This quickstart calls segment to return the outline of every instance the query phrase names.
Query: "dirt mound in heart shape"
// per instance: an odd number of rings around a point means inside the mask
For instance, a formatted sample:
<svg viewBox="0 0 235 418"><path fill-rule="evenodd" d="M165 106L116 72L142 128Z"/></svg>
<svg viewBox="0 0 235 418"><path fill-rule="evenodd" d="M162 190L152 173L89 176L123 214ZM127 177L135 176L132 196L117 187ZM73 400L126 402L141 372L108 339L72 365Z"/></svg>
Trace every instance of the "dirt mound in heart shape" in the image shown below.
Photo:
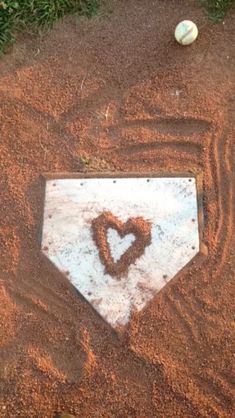
<svg viewBox="0 0 235 418"><path fill-rule="evenodd" d="M143 255L145 249L151 242L151 223L141 217L129 218L127 222L124 223L116 217L110 212L104 212L92 221L92 225L93 239L98 249L100 258L105 268L105 272L110 275L120 279L120 277L126 274L130 265L136 261L136 259ZM107 236L107 232L109 228L115 229L122 239L126 234L132 234L135 236L135 240L125 253L115 262L112 256Z"/></svg>

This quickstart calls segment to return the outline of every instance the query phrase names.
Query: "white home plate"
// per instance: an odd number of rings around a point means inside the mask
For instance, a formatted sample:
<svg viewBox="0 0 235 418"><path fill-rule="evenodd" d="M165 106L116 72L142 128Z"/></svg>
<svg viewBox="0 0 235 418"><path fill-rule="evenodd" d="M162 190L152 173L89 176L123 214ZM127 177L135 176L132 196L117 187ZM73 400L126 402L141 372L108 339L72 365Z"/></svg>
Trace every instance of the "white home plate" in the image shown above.
<svg viewBox="0 0 235 418"><path fill-rule="evenodd" d="M62 272L68 272L68 278L79 291L92 305L104 319L114 327L127 324L132 310L141 310L155 294L185 266L199 251L199 239L196 183L194 178L182 177L162 178L100 178L47 180L46 187L43 230L42 235L42 249L45 254L58 268Z"/></svg>

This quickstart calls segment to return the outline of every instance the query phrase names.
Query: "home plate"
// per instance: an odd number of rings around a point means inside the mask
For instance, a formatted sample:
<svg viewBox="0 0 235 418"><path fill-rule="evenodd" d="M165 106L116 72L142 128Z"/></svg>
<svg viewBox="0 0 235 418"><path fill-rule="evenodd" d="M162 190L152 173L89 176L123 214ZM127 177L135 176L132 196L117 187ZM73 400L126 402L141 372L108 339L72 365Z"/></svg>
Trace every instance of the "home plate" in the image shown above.
<svg viewBox="0 0 235 418"><path fill-rule="evenodd" d="M132 310L139 311L199 252L199 221L196 180L192 177L115 177L117 178L49 179L46 182L44 216L42 235L42 251L57 267L61 272L66 273L69 280L102 317L114 327L128 324Z"/></svg>

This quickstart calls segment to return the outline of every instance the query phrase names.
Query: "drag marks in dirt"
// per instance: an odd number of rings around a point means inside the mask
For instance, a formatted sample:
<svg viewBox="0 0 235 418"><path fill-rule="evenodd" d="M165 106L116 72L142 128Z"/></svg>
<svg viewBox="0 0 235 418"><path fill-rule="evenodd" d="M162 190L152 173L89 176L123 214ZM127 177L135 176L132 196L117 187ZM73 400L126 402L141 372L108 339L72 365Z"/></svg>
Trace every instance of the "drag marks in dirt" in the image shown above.
<svg viewBox="0 0 235 418"><path fill-rule="evenodd" d="M221 260L226 258L227 245L232 229L232 186L229 179L231 174L231 165L230 140L223 138L224 132L217 132L211 125L211 121L189 117L181 118L159 117L154 119L146 119L122 122L117 128L112 126L106 129L106 139L103 145L103 154L105 159L114 160L122 169L128 164L136 169L140 162L152 169L157 165L162 169L172 161L172 165L178 167L182 166L183 170L188 166L189 172L193 166L193 171L203 171L203 175L209 180L210 188L214 195L213 199L208 198L211 192L204 188L205 216L205 236L207 235L206 230L214 237L211 244L208 240L207 245L214 255L217 267L213 266L213 271L219 268L218 274L222 267ZM35 109L19 100L14 98L14 106L20 106L27 120L35 126L35 120L39 120L52 135L60 138L64 145L68 158L73 159L71 152L71 144L79 141L67 126L67 118L62 115L60 119L56 120L51 116ZM49 142L45 142L41 136L41 141L36 141L36 145L45 153L49 152ZM72 123L76 118L76 105L74 110L68 111L67 115ZM142 140L145 129L148 129L150 141ZM220 257L216 256L218 242L222 239L224 246L220 245ZM99 142L98 136L95 148L99 149L103 141ZM101 129L102 137L104 133ZM199 137L204 139L199 141Z"/></svg>
<svg viewBox="0 0 235 418"><path fill-rule="evenodd" d="M192 117L177 118L171 117L158 117L154 119L149 118L123 122L116 128L112 126L106 129L107 139L103 145L104 159L114 160L122 168L127 164L132 165L136 170L139 161L152 169L157 165L162 169L172 161L172 165L176 164L177 170L182 164L183 170L188 166L190 172L191 166L195 172L197 167L209 181L211 192L213 189L214 197L211 201L209 192L206 185L204 191L205 215L205 238L207 234L206 229L213 237L212 244L208 241L208 246L216 261L213 267L213 271L221 271L222 265L221 261L225 259L232 228L232 187L230 179L231 173L231 139L224 137L225 133L216 131L211 125L211 120L202 120ZM27 121L34 126L37 119L48 130L49 129L53 136L59 137L63 143L68 157L72 160L71 145L78 141L67 123L69 119L72 124L76 117L77 108L75 104L65 115L61 114L61 119L55 119L51 116L34 108L18 99L14 98L14 106L20 106ZM34 144L39 147L44 154L49 152L48 143L42 139ZM149 132L150 141L138 139L143 135L146 128ZM217 248L221 238L224 245L219 244L220 249L217 257ZM196 140L199 136L204 138L203 142ZM95 148L99 149L99 137ZM5 100L9 100L8 96L4 96Z"/></svg>
<svg viewBox="0 0 235 418"><path fill-rule="evenodd" d="M121 145L117 150L117 153L122 155L127 156L135 154L151 152L151 153L155 151L158 155L162 150L167 151L173 155L176 151L180 156L180 153L188 154L192 153L194 154L200 152L200 145L196 144L190 144L190 150L188 149L189 147L188 143L181 141L175 142L177 141L164 141L164 143L151 142L147 143L133 144L135 143L129 144L128 143L124 146Z"/></svg>
<svg viewBox="0 0 235 418"><path fill-rule="evenodd" d="M145 168L150 171L170 169L174 172L191 171L195 174L203 174L204 183L203 200L205 223L203 237L209 249L209 256L199 273L203 278L203 283L216 284L230 250L231 235L233 230L232 217L233 192L232 175L232 155L231 151L232 135L224 129L219 131L210 120L200 120L190 117L178 118L163 117L156 120L121 121L118 127L110 126L106 122L96 131L97 119L91 117L90 126L91 137L82 141L83 150L92 159L95 151L113 166L126 172ZM35 141L35 150L31 150L33 163L35 151L39 155L37 171L60 170L70 170L80 139L71 127L76 119L77 106L73 112L56 119L18 100L6 98L8 102L7 113L11 113L11 107L22 114L23 124L19 132L23 132L22 127L26 127L28 138L36 126L38 140ZM203 375L195 373L187 394L185 394L185 387L176 388L180 366L173 357L171 365L170 353L160 366L163 370L162 384L166 386L166 392L177 399L179 403L186 403L185 415L189 413L202 417L218 416L223 417L229 416L231 408L232 382L230 377L220 376L216 367L207 368ZM174 323L175 332L182 337L182 342L189 347L189 355L195 360L202 346L205 333L217 325L217 313L210 312L211 306L204 308L203 294L192 294L194 273L193 265L191 269L192 279L183 294L179 286L189 280L183 273L177 288L173 287L164 294L164 302L171 321ZM11 294L13 302L23 309L29 308L41 317L49 316L52 326L58 321L57 310L60 317L66 317L74 312L75 304L71 306L65 298L61 297L60 291L54 291L53 279L48 286L37 280L37 287L29 289L29 282L22 285L26 293L34 293L34 298L29 296L25 299L19 289ZM63 379L63 372L72 380L79 377L82 370L90 367L85 365L89 350L88 344L84 354L79 335L64 345L68 348L56 353L54 364ZM61 355L65 364L65 355L71 356L69 349L71 342L76 345L84 363L77 363L74 374L70 367L60 370L58 360ZM23 133L20 133L19 146L13 153L17 161L24 155L27 144L21 138ZM147 358L145 354L146 344L141 338L139 349L136 345L131 350L142 359ZM19 198L14 210L19 213L21 228L25 221L21 208L28 204ZM57 144L62 145L67 160L56 151L54 141L50 142L51 137L57 138ZM47 306L52 306L47 313L37 300L41 298ZM10 189L8 198L16 199L14 193ZM191 373L187 363L183 372ZM147 344L152 338L150 332L146 337ZM43 338L47 338L45 326L42 331ZM42 354L42 368L47 363ZM95 145L93 149L86 148L86 144ZM27 153L27 165L32 163ZM84 301L78 302L80 310ZM92 110L97 109L94 100ZM31 361L36 356L31 352ZM146 360L146 364L151 363L151 358ZM85 304L84 312L90 308ZM145 130L149 133L145 139ZM144 324L148 331L148 322ZM156 406L160 398L156 397ZM53 163L56 154L57 162ZM85 171L90 169L88 164ZM102 98L102 105L106 104ZM159 381L155 389L159 388ZM82 111L85 112L85 103ZM47 136L49 131L51 136ZM53 335L48 336L53 339Z"/></svg>
<svg viewBox="0 0 235 418"><path fill-rule="evenodd" d="M190 316L185 309L183 309L182 305L179 300L178 300L174 298L170 295L166 295L165 298L169 309L174 319L175 324L176 328L180 328L185 338L188 342L188 343L196 348L199 342L200 342L200 338L197 331L192 325L192 321Z"/></svg>
<svg viewBox="0 0 235 418"><path fill-rule="evenodd" d="M201 120L191 117L182 117L158 116L153 119L152 118L146 119L140 119L131 121L126 121L125 125L122 123L118 125L119 133L124 127L127 131L128 128L137 130L138 128L142 129L146 129L157 132L163 136L174 136L175 138L180 137L188 137L194 135L202 134L208 131L210 128L211 123L206 120ZM115 134L115 127L112 131L112 127L110 130L111 136L116 136L117 139L120 136L117 131Z"/></svg>
<svg viewBox="0 0 235 418"><path fill-rule="evenodd" d="M204 392L207 394L212 406L214 407L214 410L219 409L220 413L223 417L223 414L229 413L233 407L234 401L234 393L232 390L232 388L227 385L225 385L223 380L217 374L213 369L206 369L202 375L195 375L195 379L199 387L203 387Z"/></svg>
<svg viewBox="0 0 235 418"><path fill-rule="evenodd" d="M203 237L209 249L209 255L203 269L190 268L190 277L201 275L203 279L203 283L212 286L216 285L225 262L229 255L233 228L233 215L232 210L233 198L232 171L231 167L232 159L231 151L232 141L232 136L227 133L225 128L219 130L208 121L208 132L196 133L189 137L185 136L185 141L177 137L169 139L170 135L164 136L155 131L155 141L151 135L151 142L141 141L134 131L130 135L130 128L126 137L124 127L119 135L115 133L117 145L115 152L130 165L144 165L153 170L155 166L163 170L165 165L170 166L177 170L189 170L203 175L203 205L205 225L203 233ZM167 310L174 323L174 329L181 337L188 349L188 355L197 358L200 351L215 327L218 327L217 315L219 310L218 305L213 308L211 300L208 306L204 303L203 296L200 292L191 293L194 288L192 279L182 293L180 288L186 280L186 273L183 273L177 287L173 285L164 295L164 300L167 304ZM226 384L218 375L217 368L211 367L203 377L195 375L190 388L186 396L188 400L196 409L197 416L203 416L207 417L216 416L225 417L230 416L232 409L232 387L231 382ZM145 357L146 346L142 339L139 343L140 349L135 344L132 348L134 352L141 356ZM166 367L167 373L172 373L172 367L169 362ZM183 400L185 393L185 387L178 394ZM174 382L169 383L169 390L174 391ZM174 369L180 370L173 358ZM198 399L202 399L199 407ZM186 375L188 371L187 365L185 371ZM111 141L114 142L114 135ZM129 140L132 136L133 140Z"/></svg>
<svg viewBox="0 0 235 418"><path fill-rule="evenodd" d="M224 262L230 249L231 238L233 233L233 188L232 158L231 152L232 144L232 138L226 130L218 135L213 136L210 145L210 164L212 176L215 177L214 189L216 193L217 210L215 238L216 252L216 258L213 270L213 275L217 277L222 270Z"/></svg>
<svg viewBox="0 0 235 418"><path fill-rule="evenodd" d="M55 299L59 299L57 293L53 291L53 301L49 302L50 298L40 297L37 290L28 288L27 293L19 289L15 290L9 288L9 293L10 299L16 304L21 315L21 320L18 324L16 332L16 336L20 336L21 342L21 351L28 354L34 370L44 374L44 378L53 378L56 385L59 382L77 382L81 380L84 369L89 361L88 356L90 352L86 349L81 331L77 329L69 309L64 309L65 303L60 300L60 303L55 304ZM69 337L64 341L62 329L65 325L70 329ZM50 354L44 350L44 346L47 341L50 345ZM67 318L62 325L61 321L61 315ZM73 362L70 361L72 354ZM38 334L40 329L40 339Z"/></svg>
<svg viewBox="0 0 235 418"><path fill-rule="evenodd" d="M216 261L212 270L218 275L222 268L232 233L232 199L231 140L225 132L217 130L210 120L198 120L193 118L177 119L167 117L159 120L140 120L126 123L117 128L110 128L107 134L109 138L106 155L119 156L121 168L128 164L138 168L138 163L149 165L150 170L154 170L154 166L163 169L166 164L179 169L182 165L182 171L188 167L188 172L203 173L204 183L204 198L205 226L204 237L211 236L212 240L208 239L207 244L211 255ZM149 126L148 133L149 140L145 139L145 126Z"/></svg>

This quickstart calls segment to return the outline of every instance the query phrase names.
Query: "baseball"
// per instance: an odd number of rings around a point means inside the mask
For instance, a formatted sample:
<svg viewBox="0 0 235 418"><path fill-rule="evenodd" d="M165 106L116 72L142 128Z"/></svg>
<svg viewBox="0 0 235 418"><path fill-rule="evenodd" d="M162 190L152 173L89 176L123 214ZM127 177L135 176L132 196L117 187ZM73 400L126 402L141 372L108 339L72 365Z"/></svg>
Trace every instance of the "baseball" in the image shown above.
<svg viewBox="0 0 235 418"><path fill-rule="evenodd" d="M182 21L176 26L175 31L175 37L176 41L182 45L188 45L194 42L196 39L198 35L198 29L195 23L189 20L186 20Z"/></svg>

